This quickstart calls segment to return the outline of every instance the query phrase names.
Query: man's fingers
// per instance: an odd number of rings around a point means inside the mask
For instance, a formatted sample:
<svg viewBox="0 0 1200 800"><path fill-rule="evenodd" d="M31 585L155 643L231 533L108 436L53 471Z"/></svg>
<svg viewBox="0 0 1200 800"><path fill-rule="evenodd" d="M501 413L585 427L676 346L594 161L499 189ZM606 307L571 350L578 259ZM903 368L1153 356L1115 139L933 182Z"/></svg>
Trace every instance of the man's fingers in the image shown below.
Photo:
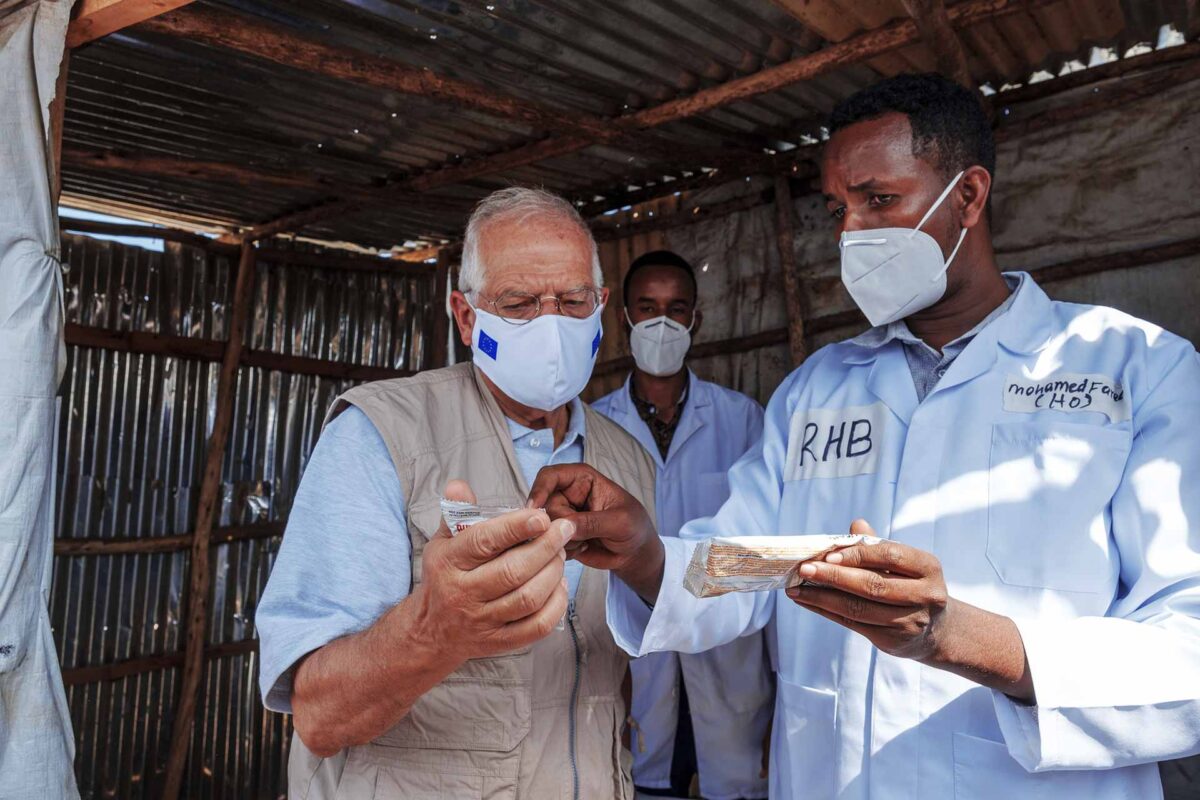
<svg viewBox="0 0 1200 800"><path fill-rule="evenodd" d="M808 608L818 608L852 621L879 626L894 626L920 611L920 607L891 605L870 600L855 594L850 594L835 589L809 586L799 586L787 590L788 597Z"/></svg>
<svg viewBox="0 0 1200 800"><path fill-rule="evenodd" d="M551 633L566 613L568 605L568 593L565 579L553 591L547 601L540 610L520 620L508 623L501 628L501 635L509 649L516 649L543 639Z"/></svg>
<svg viewBox="0 0 1200 800"><path fill-rule="evenodd" d="M468 584L477 599L487 601L498 598L523 586L547 564L553 561L562 562L565 558L564 546L575 529L569 521L560 520L552 523L546 531L532 540L512 547L493 559L476 567L467 578Z"/></svg>
<svg viewBox="0 0 1200 800"><path fill-rule="evenodd" d="M838 550L825 556L824 561L828 563L875 570L884 570L913 577L923 577L940 572L940 564L932 554L898 542L880 541L872 544L858 544Z"/></svg>
<svg viewBox="0 0 1200 800"><path fill-rule="evenodd" d="M525 618L535 613L543 607L563 578L563 560L551 558L535 575L522 585L488 604L487 611L497 622L507 623Z"/></svg>
<svg viewBox="0 0 1200 800"><path fill-rule="evenodd" d="M475 504L477 501L476 496L467 482L463 480L455 479L449 481L444 488L443 495L444 499Z"/></svg>
<svg viewBox="0 0 1200 800"><path fill-rule="evenodd" d="M814 560L801 564L797 573L803 578L821 586L829 587L879 603L904 606L916 603L920 599L908 596L919 587L919 583L911 578L886 575L871 569L866 569Z"/></svg>
<svg viewBox="0 0 1200 800"><path fill-rule="evenodd" d="M596 472L591 467L581 464L547 466L540 470L531 487L526 507L531 508L546 508L552 495L559 495L577 508L581 508L591 490Z"/></svg>
<svg viewBox="0 0 1200 800"><path fill-rule="evenodd" d="M447 557L451 564L463 571L471 570L494 559L500 554L521 543L538 537L548 529L550 522L545 513L539 510L526 509L507 513L493 519L477 523L459 533L447 549Z"/></svg>
<svg viewBox="0 0 1200 800"><path fill-rule="evenodd" d="M860 518L853 521L848 532L853 535L876 536L874 530L865 519Z"/></svg>
<svg viewBox="0 0 1200 800"><path fill-rule="evenodd" d="M840 615L815 606L809 606L797 600L799 605L837 624L863 636L872 642L883 632L878 627L848 619Z"/></svg>

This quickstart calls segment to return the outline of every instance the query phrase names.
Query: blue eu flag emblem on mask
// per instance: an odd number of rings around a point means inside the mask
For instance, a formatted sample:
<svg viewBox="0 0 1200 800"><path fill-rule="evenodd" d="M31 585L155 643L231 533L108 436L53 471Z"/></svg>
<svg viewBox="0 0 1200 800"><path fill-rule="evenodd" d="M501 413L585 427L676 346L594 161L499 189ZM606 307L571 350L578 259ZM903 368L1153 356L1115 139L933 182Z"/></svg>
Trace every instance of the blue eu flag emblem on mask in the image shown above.
<svg viewBox="0 0 1200 800"><path fill-rule="evenodd" d="M591 352L593 358L596 354L600 345L601 339L601 332L598 331L592 343Z"/></svg>
<svg viewBox="0 0 1200 800"><path fill-rule="evenodd" d="M489 336L484 331L480 330L479 337L478 347L481 352L486 354L494 360L497 359L498 342Z"/></svg>

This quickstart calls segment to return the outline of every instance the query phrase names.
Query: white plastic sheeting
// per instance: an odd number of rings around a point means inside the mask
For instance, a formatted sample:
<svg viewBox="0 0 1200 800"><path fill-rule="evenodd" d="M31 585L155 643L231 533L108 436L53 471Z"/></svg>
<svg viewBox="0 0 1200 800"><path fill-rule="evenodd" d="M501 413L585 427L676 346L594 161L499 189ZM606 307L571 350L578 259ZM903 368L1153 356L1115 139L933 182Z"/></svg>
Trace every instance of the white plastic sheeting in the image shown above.
<svg viewBox="0 0 1200 800"><path fill-rule="evenodd" d="M72 769L73 739L47 612L52 558L56 388L66 362L62 339L62 287L56 214L52 203L48 138L51 104L61 61L71 0L0 1L0 797L48 799L78 796Z"/></svg>

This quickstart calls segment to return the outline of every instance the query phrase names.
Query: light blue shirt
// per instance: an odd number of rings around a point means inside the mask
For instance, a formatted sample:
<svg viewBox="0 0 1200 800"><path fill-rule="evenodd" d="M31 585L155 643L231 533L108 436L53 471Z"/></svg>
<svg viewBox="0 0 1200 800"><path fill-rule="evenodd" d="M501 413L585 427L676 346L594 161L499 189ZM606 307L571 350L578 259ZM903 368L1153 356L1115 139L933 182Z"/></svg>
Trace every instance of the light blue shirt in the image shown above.
<svg viewBox="0 0 1200 800"><path fill-rule="evenodd" d="M395 467L380 433L361 410L351 405L325 428L308 462L290 514L285 535L255 617L261 652L260 687L266 708L290 714L293 667L304 656L338 638L363 630L411 593L411 549L407 527L405 501ZM582 404L577 398L571 402L568 428L561 444L555 448L552 430L532 430L508 419L516 459L527 484L547 465L583 461L584 416ZM579 562L569 559L565 568L572 598L584 567Z"/></svg>
<svg viewBox="0 0 1200 800"><path fill-rule="evenodd" d="M1200 360L1190 342L1113 309L1051 301L1027 274L1016 274L1020 281L1013 304L977 333L921 403L900 341L864 337L828 346L815 353L778 388L767 407L762 442L730 469L731 496L713 518L688 523L678 538L665 538L664 580L653 611L611 576L607 614L616 642L634 656L665 650L698 653L767 626L778 648L778 692L771 747L770 797L875 800L1162 797L1157 761L1200 752L1200 383ZM698 538L715 535L838 534L861 515L880 536L930 553L938 558L950 597L1010 618L1021 635L1038 703L1032 707L949 672L881 652L866 638L795 604L782 592L738 593L698 600L681 583Z"/></svg>

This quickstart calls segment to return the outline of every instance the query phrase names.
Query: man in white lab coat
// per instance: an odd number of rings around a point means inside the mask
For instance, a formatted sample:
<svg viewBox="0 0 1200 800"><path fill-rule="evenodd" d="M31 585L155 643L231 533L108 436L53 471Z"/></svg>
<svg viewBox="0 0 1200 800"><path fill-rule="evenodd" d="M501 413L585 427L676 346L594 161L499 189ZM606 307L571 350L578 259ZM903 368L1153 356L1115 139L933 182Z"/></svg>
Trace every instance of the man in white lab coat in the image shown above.
<svg viewBox="0 0 1200 800"><path fill-rule="evenodd" d="M530 501L576 521L576 557L611 570L608 615L617 641L635 656L658 650L701 651L774 623L779 668L769 787L773 798L1155 798L1163 793L1155 762L1200 752L1200 361L1190 342L1113 309L1051 302L1027 273L1001 273L995 264L986 212L995 161L990 128L973 94L939 76L899 76L862 91L835 108L823 157L822 187L841 242L843 280L875 328L816 352L780 386L767 408L762 444L730 470L731 496L715 517L685 527L678 539L659 539L644 511L596 473L564 467L542 471ZM799 569L812 584L778 592L695 599L680 586L696 538L714 534L806 534L839 532L848 526L855 533L876 533L882 543L856 545Z"/></svg>
<svg viewBox="0 0 1200 800"><path fill-rule="evenodd" d="M727 470L761 437L763 410L756 402L739 393L697 378L683 363L703 317L697 306L697 284L692 266L676 253L659 249L635 258L624 277L623 294L628 335L636 367L623 386L592 404L637 439L657 463L656 499L657 531L664 536L676 536L685 522L714 514L728 497ZM703 653L679 655L672 652L652 653L633 661L632 731L633 777L640 796L688 797L693 778L698 773L700 795L708 800L767 797L762 754L773 705L774 685L761 631Z"/></svg>

